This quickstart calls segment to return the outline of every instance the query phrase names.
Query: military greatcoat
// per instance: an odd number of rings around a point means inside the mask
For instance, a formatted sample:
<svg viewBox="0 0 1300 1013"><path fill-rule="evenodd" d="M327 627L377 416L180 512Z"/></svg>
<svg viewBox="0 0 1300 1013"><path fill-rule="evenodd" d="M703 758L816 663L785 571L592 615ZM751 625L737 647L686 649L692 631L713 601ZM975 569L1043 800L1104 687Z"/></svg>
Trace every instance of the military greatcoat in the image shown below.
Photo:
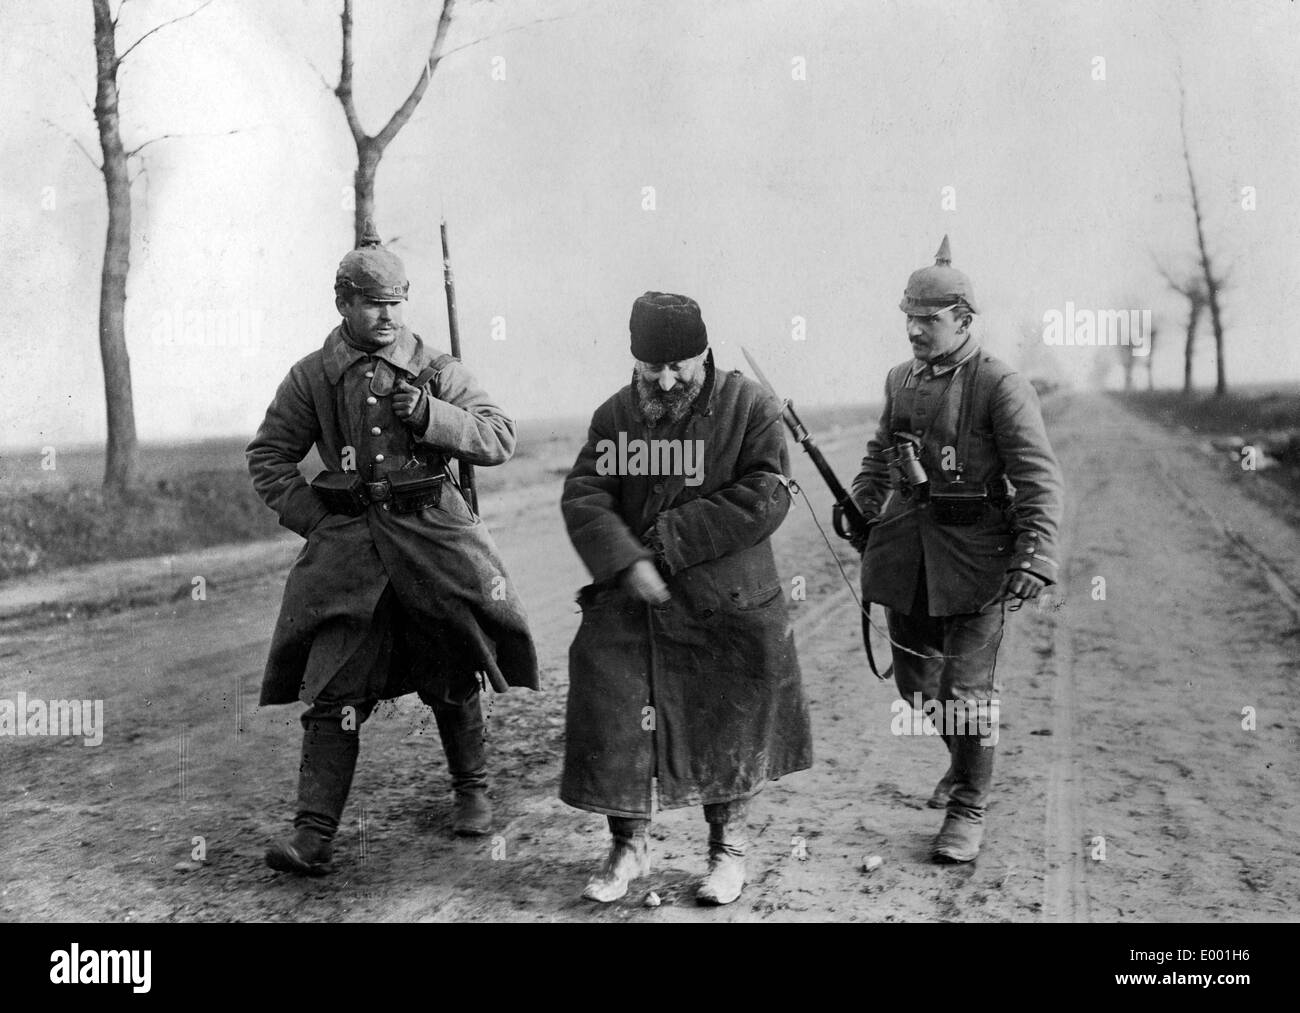
<svg viewBox="0 0 1300 1013"><path fill-rule="evenodd" d="M968 340L930 369L913 359L893 367L887 375L884 410L852 489L853 498L867 519L876 518L862 563L863 599L908 614L916 599L918 578L925 580L930 616L977 613L996 598L1008 570L1023 570L1054 584L1059 572L1057 538L1063 500L1062 477L1044 427L1036 392L1023 376ZM906 495L900 483L892 480L883 453L899 430L921 435L920 459L929 478L930 496L998 492L1005 476L1014 488L1010 502L987 504L968 527L938 524L934 506L923 497Z"/></svg>
<svg viewBox="0 0 1300 1013"><path fill-rule="evenodd" d="M281 384L246 455L256 491L279 516L281 524L307 539L289 574L262 684L261 704L312 701L364 641L381 596L390 583L407 618L418 626L419 657L400 658L376 696L389 697L482 670L498 692L513 686L538 688L537 660L523 607L485 524L472 513L451 481L445 482L440 505L401 515L384 503L372 503L360 517L329 512L297 467L314 443L327 470L342 470L346 457L366 481L377 481L415 458L428 461L447 454L476 465L497 465L511 457L515 442L514 422L493 402L464 365L430 347L403 326L392 344L369 353L345 341L342 325L329 334L322 347L297 362ZM410 383L435 360L443 360L439 372L425 384L430 409L426 427L415 434L393 413L391 395L399 377Z"/></svg>

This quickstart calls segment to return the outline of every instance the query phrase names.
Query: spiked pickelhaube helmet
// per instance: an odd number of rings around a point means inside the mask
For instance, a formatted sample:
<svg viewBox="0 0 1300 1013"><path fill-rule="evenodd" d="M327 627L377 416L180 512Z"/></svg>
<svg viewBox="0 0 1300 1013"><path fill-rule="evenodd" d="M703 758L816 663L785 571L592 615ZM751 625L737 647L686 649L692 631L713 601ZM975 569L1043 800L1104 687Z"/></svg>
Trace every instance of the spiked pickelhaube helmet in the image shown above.
<svg viewBox="0 0 1300 1013"><path fill-rule="evenodd" d="M336 273L335 294L346 297L358 294L371 301L396 303L406 300L409 289L409 282L401 259L382 247L380 238L372 221L367 220L358 246L343 257Z"/></svg>
<svg viewBox="0 0 1300 1013"><path fill-rule="evenodd" d="M949 240L946 234L936 255L935 265L921 268L913 272L908 281L900 307L903 312L911 316L928 316L948 307L963 305L973 313L978 313L971 281L964 273L952 267Z"/></svg>

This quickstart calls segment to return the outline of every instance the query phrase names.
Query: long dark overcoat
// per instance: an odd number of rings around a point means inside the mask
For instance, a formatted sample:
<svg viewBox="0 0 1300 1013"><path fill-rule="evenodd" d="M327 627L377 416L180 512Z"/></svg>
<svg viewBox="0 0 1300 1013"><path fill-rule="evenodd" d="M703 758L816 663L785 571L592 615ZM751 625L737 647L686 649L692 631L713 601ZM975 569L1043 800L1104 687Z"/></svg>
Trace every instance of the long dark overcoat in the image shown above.
<svg viewBox="0 0 1300 1013"><path fill-rule="evenodd" d="M524 610L488 530L449 481L445 483L440 505L404 515L374 503L359 517L329 512L297 467L314 443L326 468L340 470L345 455L368 482L400 469L414 456L449 455L476 465L499 465L514 453L514 423L482 390L466 367L427 345L403 326L393 344L369 354L345 342L340 326L330 333L323 346L296 363L282 382L246 455L256 491L286 526L307 539L288 576L263 680L260 703L311 702L364 640L382 593L390 583L407 615L418 625L421 657L400 659L379 697L397 696L437 677L484 671L498 693L512 686L538 688L537 658ZM447 360L424 388L431 396L427 427L413 436L391 409L392 392L399 377L411 381L439 357Z"/></svg>
<svg viewBox="0 0 1300 1013"><path fill-rule="evenodd" d="M753 794L765 781L812 765L811 737L792 631L769 540L789 510L787 450L776 400L738 372L714 372L710 357L705 385L687 419L649 427L640 413L633 384L621 390L594 412L587 441L565 481L561 507L569 535L594 580L579 593L583 621L570 650L565 757L560 798L576 807L605 814L639 817L651 815L654 776L661 808L728 801ZM685 475L602 474L602 449L617 444L622 433L625 440L700 440L703 448L702 484L689 485ZM619 585L618 575L637 560L655 558L643 537L652 527L663 550L661 565L672 598L657 608L632 599Z"/></svg>

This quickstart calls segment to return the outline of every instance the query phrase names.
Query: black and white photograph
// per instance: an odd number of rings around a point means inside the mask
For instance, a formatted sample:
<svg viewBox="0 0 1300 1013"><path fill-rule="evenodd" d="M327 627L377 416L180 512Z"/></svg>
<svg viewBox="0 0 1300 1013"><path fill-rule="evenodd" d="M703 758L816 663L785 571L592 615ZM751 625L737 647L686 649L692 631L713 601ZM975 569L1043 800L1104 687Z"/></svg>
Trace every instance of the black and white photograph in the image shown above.
<svg viewBox="0 0 1300 1013"><path fill-rule="evenodd" d="M0 321L0 922L97 926L262 923L899 923L1145 926L1144 941L1090 967L1107 984L1250 985L1250 951L1213 933L1164 929L1300 921L1300 432L1300 10L1282 0L64 0L0 3L2 256L11 309ZM147 966L69 938L36 977L149 989Z"/></svg>

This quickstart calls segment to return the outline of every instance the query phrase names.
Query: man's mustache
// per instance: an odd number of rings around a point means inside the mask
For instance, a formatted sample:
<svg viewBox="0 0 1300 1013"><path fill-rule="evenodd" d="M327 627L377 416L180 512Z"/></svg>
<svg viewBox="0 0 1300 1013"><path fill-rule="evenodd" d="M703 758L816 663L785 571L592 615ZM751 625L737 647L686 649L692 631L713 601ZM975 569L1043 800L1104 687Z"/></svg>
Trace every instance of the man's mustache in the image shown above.
<svg viewBox="0 0 1300 1013"><path fill-rule="evenodd" d="M641 387L644 394L649 398L665 401L679 400L686 396L690 389L691 385L685 382L680 382L669 390L665 391L656 384L642 380Z"/></svg>

